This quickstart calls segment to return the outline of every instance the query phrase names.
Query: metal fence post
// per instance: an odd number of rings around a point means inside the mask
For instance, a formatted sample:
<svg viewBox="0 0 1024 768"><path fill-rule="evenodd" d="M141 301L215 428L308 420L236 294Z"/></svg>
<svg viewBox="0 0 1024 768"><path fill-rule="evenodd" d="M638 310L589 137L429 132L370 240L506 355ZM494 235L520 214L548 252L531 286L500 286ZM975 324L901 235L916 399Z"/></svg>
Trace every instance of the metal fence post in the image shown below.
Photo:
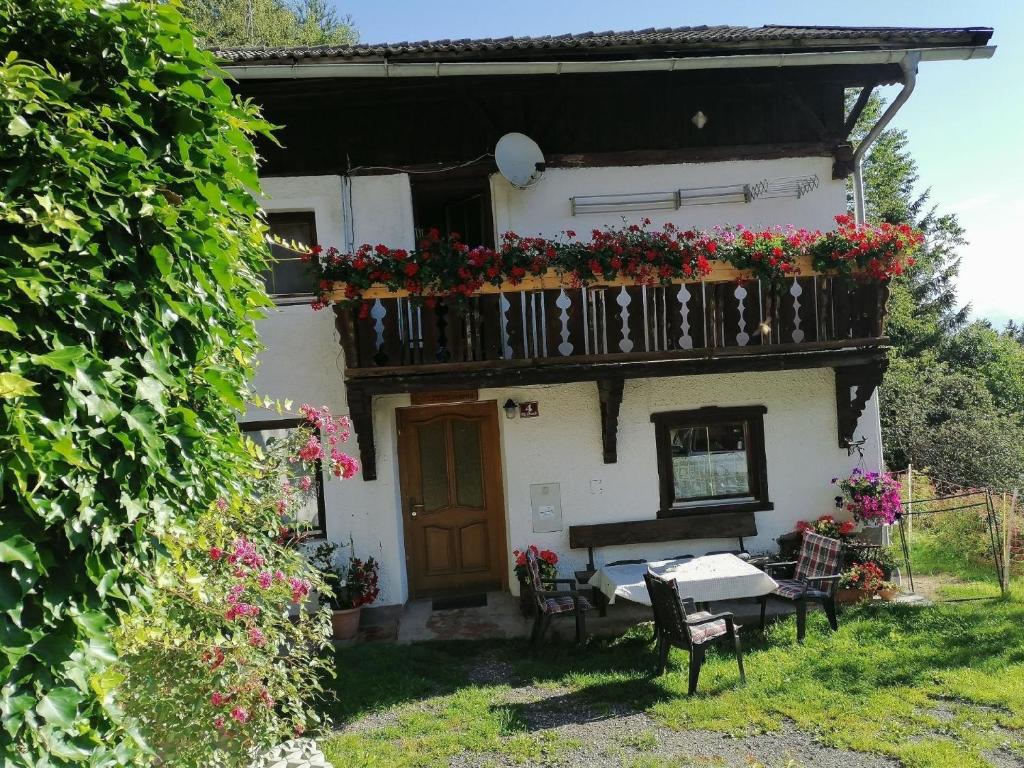
<svg viewBox="0 0 1024 768"><path fill-rule="evenodd" d="M1003 562L1004 574L1004 581L1008 590L1010 583L1011 573L1012 553L1011 549L1013 524L1014 516L1016 509L1018 490L1014 489L1011 496L1009 507L1004 504L1004 540L1003 544L1004 552Z"/></svg>
<svg viewBox="0 0 1024 768"><path fill-rule="evenodd" d="M912 536L913 528L913 467L912 463L908 463L906 476L907 496L907 520L906 533L908 540Z"/></svg>

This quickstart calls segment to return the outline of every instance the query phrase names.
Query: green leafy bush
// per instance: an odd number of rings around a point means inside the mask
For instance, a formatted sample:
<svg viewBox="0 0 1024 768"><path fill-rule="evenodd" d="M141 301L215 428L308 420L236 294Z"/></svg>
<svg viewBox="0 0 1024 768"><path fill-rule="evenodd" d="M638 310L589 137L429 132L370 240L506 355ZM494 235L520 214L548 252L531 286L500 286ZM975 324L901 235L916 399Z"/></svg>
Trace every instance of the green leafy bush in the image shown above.
<svg viewBox="0 0 1024 768"><path fill-rule="evenodd" d="M0 765L141 764L140 737L179 711L159 698L126 718L117 698L115 627L141 615L166 622L161 641L179 649L178 675L191 675L203 660L187 657L189 645L208 630L216 642L231 640L224 629L196 627L168 612L178 578L157 578L196 559L187 553L214 535L209 511L223 498L242 511L259 478L259 462L247 449L235 422L259 340L253 323L268 302L258 277L267 257L265 229L250 191L258 186L252 136L270 132L253 108L234 99L208 54L198 50L172 4L90 0L0 0L0 118L0 484L0 713ZM249 535L270 558L266 516L249 523ZM302 578L302 560L284 557L291 574ZM241 518L221 515L222 535ZM196 733L213 751L215 738ZM279 736L271 727L259 740ZM290 702L304 693L292 688Z"/></svg>
<svg viewBox="0 0 1024 768"><path fill-rule="evenodd" d="M102 677L133 729L164 764L177 766L248 765L252 749L302 733L319 719L309 703L326 677L331 613L318 610L317 593L332 596L302 553L310 531L296 520L298 512L316 492L317 462L323 460L338 477L352 476L355 461L340 450L350 431L347 419L332 417L327 410L302 406L304 421L284 439L268 444L266 452L250 442L249 446L259 465L250 488L241 496L219 499L193 523L160 537L172 557L161 559L146 580L153 598L143 608L124 615L114 637L119 659ZM328 441L327 453L314 429Z"/></svg>

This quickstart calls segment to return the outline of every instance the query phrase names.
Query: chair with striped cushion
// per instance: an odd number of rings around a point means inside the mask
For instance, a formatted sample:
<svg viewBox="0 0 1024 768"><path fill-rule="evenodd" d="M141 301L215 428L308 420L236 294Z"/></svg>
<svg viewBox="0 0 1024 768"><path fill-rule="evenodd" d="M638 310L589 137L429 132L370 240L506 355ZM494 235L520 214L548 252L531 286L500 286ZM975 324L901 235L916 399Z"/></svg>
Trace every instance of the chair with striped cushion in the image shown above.
<svg viewBox="0 0 1024 768"><path fill-rule="evenodd" d="M745 677L739 633L740 626L735 624L731 613L712 614L706 611L698 611L692 598L680 598L677 581L660 577L648 570L644 576L653 609L658 652L657 675L663 674L666 666L669 648L674 645L689 651L689 695L693 694L696 690L707 644L720 639L733 640L741 682L745 682Z"/></svg>
<svg viewBox="0 0 1024 768"><path fill-rule="evenodd" d="M536 553L529 547L526 552L527 564L537 606L537 611L532 634L532 641L536 646L541 643L553 617L557 615L570 615L575 617L576 625L576 642L581 645L586 638L585 625L585 613L592 608L590 603L576 588L576 582L571 579L542 579ZM550 588L559 584L570 584L570 590L556 590Z"/></svg>
<svg viewBox="0 0 1024 768"><path fill-rule="evenodd" d="M841 542L810 531L805 531L797 561L770 563L765 566L765 570L770 575L784 567L794 567L792 578L776 579L778 586L774 592L761 598L761 629L765 624L767 600L771 597L795 603L797 616L797 642L803 642L805 636L807 601L821 602L833 631L838 628L834 592L842 568Z"/></svg>

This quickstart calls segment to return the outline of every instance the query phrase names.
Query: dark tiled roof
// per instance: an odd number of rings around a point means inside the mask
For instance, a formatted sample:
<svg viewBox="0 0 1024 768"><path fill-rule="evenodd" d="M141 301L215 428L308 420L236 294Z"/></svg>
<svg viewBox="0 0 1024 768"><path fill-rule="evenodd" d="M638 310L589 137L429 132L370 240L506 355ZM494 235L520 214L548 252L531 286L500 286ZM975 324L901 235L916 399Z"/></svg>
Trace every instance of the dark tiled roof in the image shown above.
<svg viewBox="0 0 1024 768"><path fill-rule="evenodd" d="M907 47L936 47L986 44L993 32L988 28L847 27L766 25L761 27L722 26L695 26L615 32L591 32L552 36L491 38L329 46L215 49L214 53L224 61L234 63L269 62L289 62L299 59L327 59L349 61L382 60L491 60L618 55L626 57L648 57L655 54L691 55L790 50L856 50Z"/></svg>

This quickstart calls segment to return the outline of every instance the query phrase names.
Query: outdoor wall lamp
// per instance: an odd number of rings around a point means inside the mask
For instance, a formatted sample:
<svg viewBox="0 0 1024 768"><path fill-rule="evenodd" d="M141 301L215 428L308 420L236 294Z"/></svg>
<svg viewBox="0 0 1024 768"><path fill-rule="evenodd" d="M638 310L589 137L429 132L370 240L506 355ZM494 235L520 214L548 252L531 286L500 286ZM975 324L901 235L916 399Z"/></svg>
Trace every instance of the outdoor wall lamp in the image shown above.
<svg viewBox="0 0 1024 768"><path fill-rule="evenodd" d="M513 419L516 417L518 410L518 404L510 398L502 405L507 419Z"/></svg>

